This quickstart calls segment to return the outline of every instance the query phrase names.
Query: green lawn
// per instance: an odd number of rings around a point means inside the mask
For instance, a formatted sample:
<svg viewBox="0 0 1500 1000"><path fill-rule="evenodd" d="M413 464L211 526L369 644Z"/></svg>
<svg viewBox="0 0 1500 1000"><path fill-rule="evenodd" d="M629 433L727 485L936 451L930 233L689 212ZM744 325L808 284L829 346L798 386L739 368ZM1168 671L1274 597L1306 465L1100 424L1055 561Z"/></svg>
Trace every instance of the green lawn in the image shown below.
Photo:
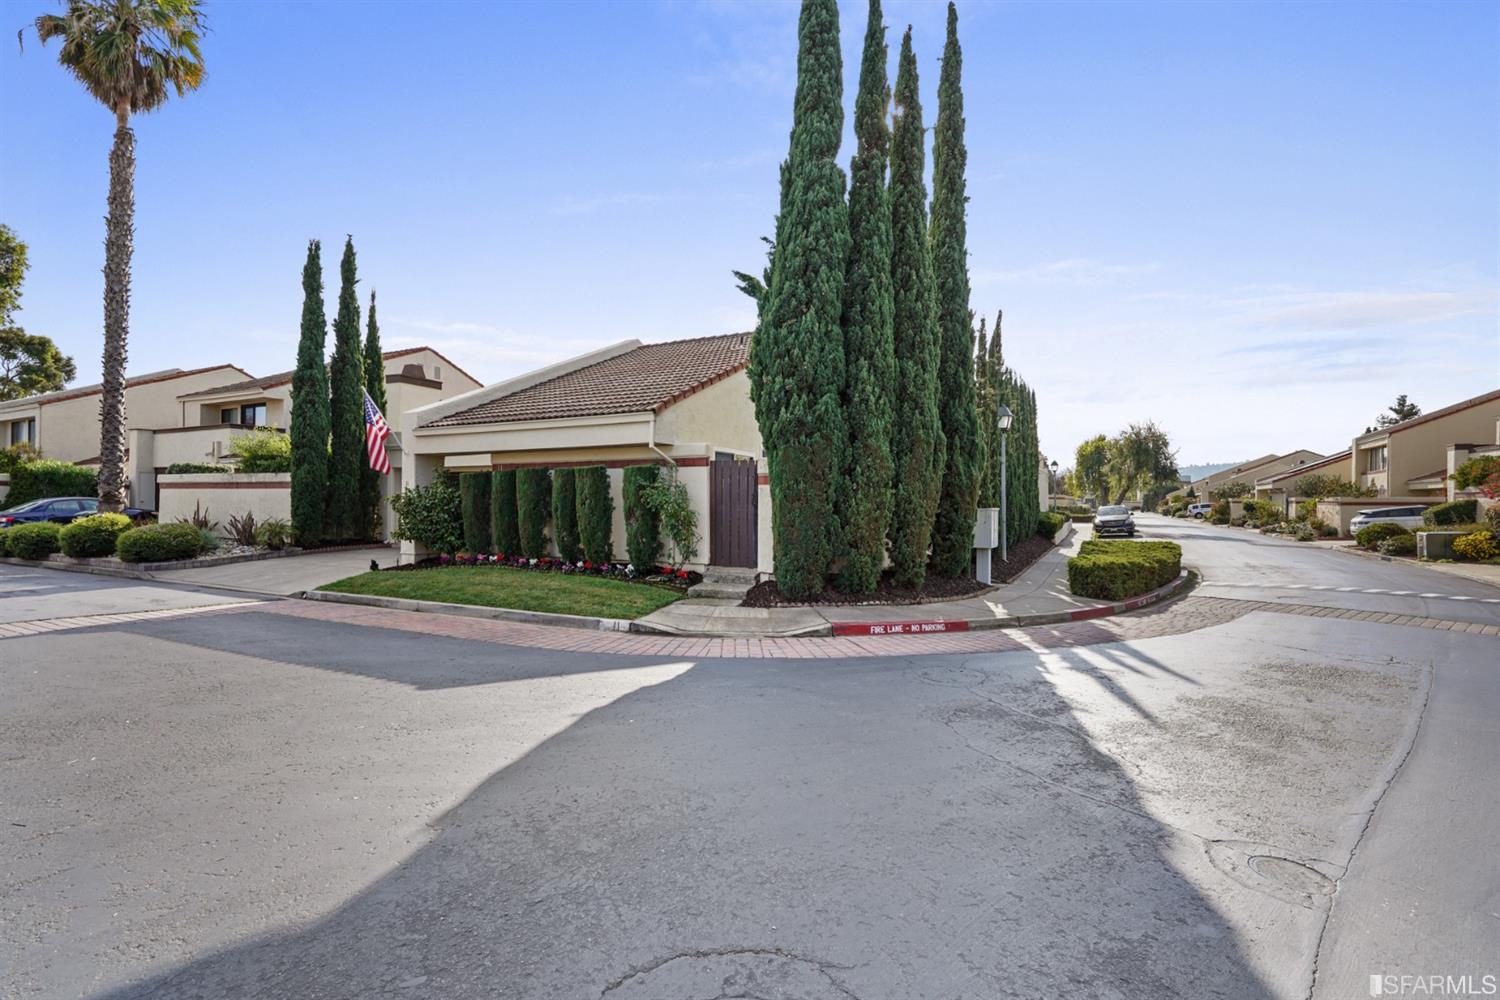
<svg viewBox="0 0 1500 1000"><path fill-rule="evenodd" d="M657 586L591 577L493 567L452 567L392 572L368 572L324 585L318 590L523 610L632 620L679 600L681 593Z"/></svg>

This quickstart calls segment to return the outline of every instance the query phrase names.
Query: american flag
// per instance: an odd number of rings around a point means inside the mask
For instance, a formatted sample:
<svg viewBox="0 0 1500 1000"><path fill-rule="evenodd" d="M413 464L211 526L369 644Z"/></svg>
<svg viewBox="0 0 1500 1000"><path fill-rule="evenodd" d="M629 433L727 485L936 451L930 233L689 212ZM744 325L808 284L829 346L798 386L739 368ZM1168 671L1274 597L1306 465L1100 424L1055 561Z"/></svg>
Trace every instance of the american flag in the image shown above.
<svg viewBox="0 0 1500 1000"><path fill-rule="evenodd" d="M383 475L389 473L391 468L384 442L391 432L382 415L366 391L364 395L364 406L369 467Z"/></svg>

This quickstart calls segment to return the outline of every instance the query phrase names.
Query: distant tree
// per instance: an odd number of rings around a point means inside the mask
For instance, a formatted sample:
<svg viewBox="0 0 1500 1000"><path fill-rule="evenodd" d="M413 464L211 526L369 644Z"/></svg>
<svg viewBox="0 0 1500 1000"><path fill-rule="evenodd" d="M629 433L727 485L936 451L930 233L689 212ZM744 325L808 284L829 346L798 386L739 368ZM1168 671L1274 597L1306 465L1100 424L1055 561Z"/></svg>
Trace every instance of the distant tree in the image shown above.
<svg viewBox="0 0 1500 1000"><path fill-rule="evenodd" d="M1243 480L1233 480L1220 485L1209 492L1211 497L1214 501L1240 499L1251 495L1254 491L1253 485Z"/></svg>
<svg viewBox="0 0 1500 1000"><path fill-rule="evenodd" d="M930 232L940 341L938 381L940 418L945 442L945 463L932 534L932 571L949 578L972 575L973 539L978 493L979 441L972 362L974 342L967 261L965 128L961 79L962 57L958 39L956 6L948 3L947 37L940 69L938 115L934 131L932 216Z"/></svg>
<svg viewBox="0 0 1500 1000"><path fill-rule="evenodd" d="M352 238L347 238L340 266L341 284L338 310L334 324L334 350L329 367L331 444L328 473L328 497L325 515L327 537L337 540L352 539L363 535L360 525L361 469L367 466L364 431L363 389L364 385L363 356L359 325L356 261Z"/></svg>
<svg viewBox="0 0 1500 1000"><path fill-rule="evenodd" d="M818 594L842 537L836 499L840 494L840 467L847 450L847 427L840 397L844 383L842 295L849 244L844 175L836 160L843 126L841 62L837 0L803 0L799 22L798 78L789 153L785 165L770 278L761 308L761 322L751 344L749 374L757 418L767 457L772 498L773 561L779 590L790 598Z"/></svg>
<svg viewBox="0 0 1500 1000"><path fill-rule="evenodd" d="M1335 474L1314 473L1300 478L1296 483L1292 491L1296 497L1304 499L1320 499L1336 497L1373 497L1378 493L1374 487L1361 486Z"/></svg>
<svg viewBox="0 0 1500 1000"><path fill-rule="evenodd" d="M555 540L561 559L572 564L581 560L581 553L576 505L576 474L573 468L559 468L554 471L552 479L552 520Z"/></svg>
<svg viewBox="0 0 1500 1000"><path fill-rule="evenodd" d="M296 367L292 380L290 433L292 444L291 514L299 545L314 545L324 537L328 479L329 417L329 389L325 353L327 326L325 317L319 240L310 240L302 277L304 296Z"/></svg>
<svg viewBox="0 0 1500 1000"><path fill-rule="evenodd" d="M1075 453L1075 489L1081 496L1094 498L1096 503L1102 505L1107 504L1110 498L1108 469L1110 457L1107 436L1099 434L1080 444Z"/></svg>
<svg viewBox="0 0 1500 1000"><path fill-rule="evenodd" d="M608 563L614 560L612 534L613 506L607 469L603 465L580 468L576 474L577 512L580 538L585 559L593 563Z"/></svg>
<svg viewBox="0 0 1500 1000"><path fill-rule="evenodd" d="M517 514L521 554L529 558L540 558L547 555L548 543L547 527L551 505L552 487L550 470L543 468L527 468L517 471L516 484Z"/></svg>
<svg viewBox="0 0 1500 1000"><path fill-rule="evenodd" d="M1150 496L1161 495L1179 485L1175 452L1166 433L1151 421L1141 424L1131 424L1108 443L1108 476L1117 496L1122 499L1134 494L1144 501Z"/></svg>
<svg viewBox="0 0 1500 1000"><path fill-rule="evenodd" d="M0 401L60 390L76 376L76 368L72 358L63 354L51 339L40 335L28 335L19 327L0 326Z"/></svg>
<svg viewBox="0 0 1500 1000"><path fill-rule="evenodd" d="M391 427L392 431L396 431L391 414L387 413L388 403L386 389L384 360L376 314L376 295L371 289L363 354L364 390ZM358 511L364 537L378 538L381 519L382 474L371 468L367 460L361 467L360 501Z"/></svg>
<svg viewBox="0 0 1500 1000"><path fill-rule="evenodd" d="M492 473L491 498L491 533L492 543L497 553L512 556L521 555L518 511L517 474L516 470L503 470Z"/></svg>
<svg viewBox="0 0 1500 1000"><path fill-rule="evenodd" d="M81 83L86 91L114 114L116 127L109 159L110 172L104 276L104 341L100 411L101 442L98 481L101 512L119 512L124 506L126 493L125 468L126 434L125 388L134 210L135 135L130 126L131 115L161 108L172 91L180 97L197 88L205 77L199 42L205 24L198 0L69 0L62 15L40 15L33 23L41 43L60 40L59 63Z"/></svg>
<svg viewBox="0 0 1500 1000"><path fill-rule="evenodd" d="M849 216L851 243L844 288L843 319L845 378L843 401L849 436L843 480L842 518L845 565L838 585L846 594L868 593L875 589L884 563L893 496L892 423L895 386L891 220L886 178L889 132L886 116L890 93L886 69L887 55L879 0L870 0L854 124L858 148L851 165Z"/></svg>
<svg viewBox="0 0 1500 1000"><path fill-rule="evenodd" d="M11 325L14 312L19 306L25 274L29 267L28 247L9 226L0 223L0 327L7 327Z"/></svg>
<svg viewBox="0 0 1500 1000"><path fill-rule="evenodd" d="M660 469L655 464L627 467L623 473L622 496L626 529L626 548L629 561L641 574L650 573L659 563L661 540L660 514L647 502L648 492L660 479Z"/></svg>
<svg viewBox="0 0 1500 1000"><path fill-rule="evenodd" d="M899 585L916 588L925 582L934 517L945 461L945 445L938 407L938 369L941 345L937 321L936 288L927 233L924 132L916 62L909 27L903 38L894 96L896 117L892 135L890 196L893 234L892 267L894 294L893 335L897 372L892 445L896 474L889 543L894 579Z"/></svg>
<svg viewBox="0 0 1500 1000"><path fill-rule="evenodd" d="M1387 412L1380 415L1377 419L1377 426L1381 428L1389 427L1421 415L1421 408L1416 404L1409 401L1406 394L1400 394L1393 405L1387 408Z"/></svg>

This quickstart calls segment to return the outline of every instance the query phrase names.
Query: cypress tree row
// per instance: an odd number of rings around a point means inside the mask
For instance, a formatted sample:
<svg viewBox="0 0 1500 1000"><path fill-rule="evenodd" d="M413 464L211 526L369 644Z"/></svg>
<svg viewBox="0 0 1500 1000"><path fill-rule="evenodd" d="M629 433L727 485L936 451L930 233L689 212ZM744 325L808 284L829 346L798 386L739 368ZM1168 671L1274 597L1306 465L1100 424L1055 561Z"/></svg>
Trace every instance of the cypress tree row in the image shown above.
<svg viewBox="0 0 1500 1000"><path fill-rule="evenodd" d="M518 519L517 494L517 473L513 470L492 472L490 519L492 544L497 553L513 556L521 553Z"/></svg>
<svg viewBox="0 0 1500 1000"><path fill-rule="evenodd" d="M843 318L845 366L844 407L850 437L844 471L842 513L846 562L838 585L847 594L869 593L877 586L885 555L886 536L891 518L894 468L891 455L892 412L895 376L893 341L892 230L886 171L890 138L885 114L890 94L886 68L887 52L879 0L870 0L854 123L858 147L852 162L848 213L851 242L844 291Z"/></svg>
<svg viewBox="0 0 1500 1000"><path fill-rule="evenodd" d="M389 424L392 418L387 412L388 401L386 391L384 361L376 315L376 296L372 288L370 299L363 353L364 390ZM382 476L365 461L361 464L360 499L358 510L358 525L361 537L374 539L379 536L379 527L383 519L381 485Z"/></svg>
<svg viewBox="0 0 1500 1000"><path fill-rule="evenodd" d="M920 588L925 578L937 498L945 462L945 444L937 406L937 376L940 350L933 269L928 242L922 116L915 59L909 26L903 39L895 91L895 118L891 154L892 270L894 293L893 340L897 371L892 446L896 469L890 548L895 583Z"/></svg>
<svg viewBox="0 0 1500 1000"><path fill-rule="evenodd" d="M623 473L622 494L626 527L626 548L629 561L641 575L649 573L658 565L661 541L660 532L660 521L658 513L644 502L643 494L646 488L657 483L660 469L653 464L627 467Z"/></svg>
<svg viewBox="0 0 1500 1000"><path fill-rule="evenodd" d="M996 387L991 374L988 342L985 321L981 316L977 333L977 344L974 365L974 375L976 386L976 410L979 444L979 463L980 469L978 507L998 507L998 456L995 432L997 404Z"/></svg>
<svg viewBox="0 0 1500 1000"><path fill-rule="evenodd" d="M561 558L566 562L575 563L581 559L581 552L576 507L576 470L569 468L554 469L552 480L552 521L556 544Z"/></svg>
<svg viewBox="0 0 1500 1000"><path fill-rule="evenodd" d="M1004 364L1001 337L1002 315L998 317L986 365L988 383L992 388L993 403L1009 406L1014 420L1006 433L1006 459L1004 473L1006 485L1006 518L1008 538L1013 543L1031 536L1037 530L1041 507L1038 485L1040 470L1039 436L1035 395L1024 380ZM998 458L1000 434L992 406L989 425L993 430L990 435L996 454L991 474L996 507L999 503L1001 473Z"/></svg>
<svg viewBox="0 0 1500 1000"><path fill-rule="evenodd" d="M362 390L364 384L362 347L360 339L355 254L351 238L347 239L340 267L341 283L338 309L334 325L334 350L329 368L331 445L329 460L325 521L327 538L346 540L360 536L359 516L361 469L366 463Z"/></svg>
<svg viewBox="0 0 1500 1000"><path fill-rule="evenodd" d="M770 277L759 327L751 345L750 372L753 399L767 456L773 504L774 567L780 592L795 599L820 592L836 548L843 545L836 508L842 459L847 451L847 431L840 397L844 383L842 296L849 242L844 175L836 160L843 126L841 64L836 0L803 0L799 24L798 84Z"/></svg>
<svg viewBox="0 0 1500 1000"><path fill-rule="evenodd" d="M459 475L459 484L464 545L464 550L472 555L491 552L490 509L491 473L464 473Z"/></svg>
<svg viewBox="0 0 1500 1000"><path fill-rule="evenodd" d="M613 561L612 534L613 505L607 469L603 466L590 466L578 470L576 474L577 514L580 538L585 559L593 563L607 563Z"/></svg>
<svg viewBox="0 0 1500 1000"><path fill-rule="evenodd" d="M322 540L326 506L329 429L329 397L328 374L325 366L326 320L324 309L320 241L310 240L302 277L304 297L296 367L292 378L290 434L292 449L291 515L298 543L303 546L313 545Z"/></svg>
<svg viewBox="0 0 1500 1000"><path fill-rule="evenodd" d="M961 82L962 56L958 39L956 6L950 2L938 93L939 106L933 145L934 179L930 236L941 342L938 379L940 416L946 444L945 463L932 538L932 570L941 577L970 576L979 472L979 445L972 360L974 349L966 241L966 153Z"/></svg>
<svg viewBox="0 0 1500 1000"><path fill-rule="evenodd" d="M527 468L518 471L516 479L516 504L521 554L529 558L540 558L547 555L548 538L546 530L551 502L552 487L550 473L547 468Z"/></svg>

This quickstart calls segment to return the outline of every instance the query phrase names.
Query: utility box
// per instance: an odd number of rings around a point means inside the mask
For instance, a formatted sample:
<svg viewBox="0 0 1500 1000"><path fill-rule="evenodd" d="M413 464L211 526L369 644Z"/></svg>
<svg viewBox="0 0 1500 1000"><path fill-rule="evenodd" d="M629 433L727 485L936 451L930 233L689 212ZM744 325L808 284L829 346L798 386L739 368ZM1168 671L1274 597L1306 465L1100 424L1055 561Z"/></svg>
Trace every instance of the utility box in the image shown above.
<svg viewBox="0 0 1500 1000"><path fill-rule="evenodd" d="M1427 560L1454 559L1453 541L1463 536L1463 532L1435 531L1422 531L1417 533L1417 554L1419 559Z"/></svg>
<svg viewBox="0 0 1500 1000"><path fill-rule="evenodd" d="M986 585L992 583L992 550L999 545L999 508L981 508L977 511L974 531L975 565L975 575L977 580Z"/></svg>

